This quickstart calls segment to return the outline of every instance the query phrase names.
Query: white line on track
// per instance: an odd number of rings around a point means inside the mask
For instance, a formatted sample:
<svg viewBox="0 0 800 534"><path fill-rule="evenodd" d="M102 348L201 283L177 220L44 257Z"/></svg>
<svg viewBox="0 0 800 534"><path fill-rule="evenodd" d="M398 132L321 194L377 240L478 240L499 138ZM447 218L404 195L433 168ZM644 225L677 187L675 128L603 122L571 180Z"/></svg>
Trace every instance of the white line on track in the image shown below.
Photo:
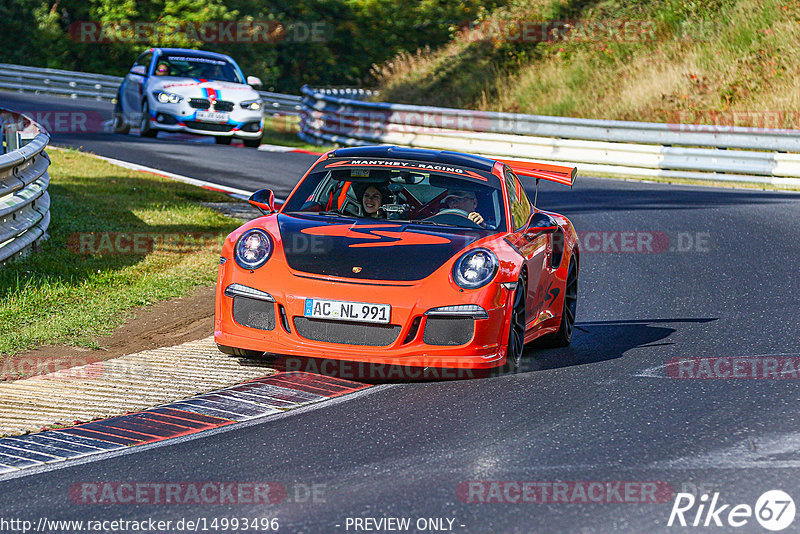
<svg viewBox="0 0 800 534"><path fill-rule="evenodd" d="M292 152L296 150L295 148L286 146L279 145L265 144L261 144L257 149L261 151L274 152Z"/></svg>

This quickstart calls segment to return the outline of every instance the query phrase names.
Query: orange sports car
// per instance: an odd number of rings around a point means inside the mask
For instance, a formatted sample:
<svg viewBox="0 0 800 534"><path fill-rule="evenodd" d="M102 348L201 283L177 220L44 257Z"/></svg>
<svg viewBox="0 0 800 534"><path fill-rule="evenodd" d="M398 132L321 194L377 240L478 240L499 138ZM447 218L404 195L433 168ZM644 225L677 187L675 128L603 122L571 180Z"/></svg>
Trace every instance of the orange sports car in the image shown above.
<svg viewBox="0 0 800 534"><path fill-rule="evenodd" d="M240 356L289 355L417 367L460 368L518 368L525 344L539 338L551 346L569 345L574 329L579 267L579 243L573 225L565 216L539 210L526 192L519 177L541 179L571 186L577 173L575 168L495 160L454 152L377 146L339 149L326 153L308 170L278 211L271 190L258 190L249 200L265 214L241 226L226 238L220 258L215 304L215 341L223 352Z"/></svg>

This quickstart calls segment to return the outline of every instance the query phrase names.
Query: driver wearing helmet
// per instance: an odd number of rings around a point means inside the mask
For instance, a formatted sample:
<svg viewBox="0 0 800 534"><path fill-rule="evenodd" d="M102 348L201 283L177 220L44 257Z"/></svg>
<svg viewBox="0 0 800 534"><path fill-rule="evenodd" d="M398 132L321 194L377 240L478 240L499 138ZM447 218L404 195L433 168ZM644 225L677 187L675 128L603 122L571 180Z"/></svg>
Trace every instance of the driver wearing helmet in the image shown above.
<svg viewBox="0 0 800 534"><path fill-rule="evenodd" d="M477 196L474 191L457 190L453 189L448 191L447 196L442 200L448 209L457 209L463 211L468 214L469 220L480 226L485 226L483 217L476 211L478 204Z"/></svg>

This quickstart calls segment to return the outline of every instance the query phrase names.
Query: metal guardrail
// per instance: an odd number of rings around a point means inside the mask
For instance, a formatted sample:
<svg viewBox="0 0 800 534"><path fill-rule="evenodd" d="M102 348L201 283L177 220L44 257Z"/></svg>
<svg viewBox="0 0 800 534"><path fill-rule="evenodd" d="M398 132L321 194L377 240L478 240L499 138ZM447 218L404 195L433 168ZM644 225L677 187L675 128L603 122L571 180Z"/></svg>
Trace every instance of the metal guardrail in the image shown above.
<svg viewBox="0 0 800 534"><path fill-rule="evenodd" d="M49 183L48 167L51 162L44 150L50 139L49 135L34 122L27 117L16 112L0 109L3 135L3 152L0 156L0 264L26 252L45 236L50 220L50 199L47 190Z"/></svg>
<svg viewBox="0 0 800 534"><path fill-rule="evenodd" d="M272 113L279 113L285 115L299 115L302 109L302 100L301 96L269 92L265 91L258 91L264 105L263 110L265 114Z"/></svg>
<svg viewBox="0 0 800 534"><path fill-rule="evenodd" d="M98 100L111 100L115 98L122 77L75 72L55 69L30 67L8 64L0 64L0 89L14 90L20 92L29 92L60 95L72 97L92 98Z"/></svg>
<svg viewBox="0 0 800 534"><path fill-rule="evenodd" d="M345 86L339 87L314 87L313 89L314 93L340 97L347 99L363 101L379 95L379 91L367 89L350 87Z"/></svg>
<svg viewBox="0 0 800 534"><path fill-rule="evenodd" d="M783 152L800 152L800 131L680 124L646 123L487 112L363 101L334 95L304 86L300 136L307 141L319 144L335 143L353 146L381 143L458 151L519 160L579 165L582 171L621 175L764 183L776 185L800 185L800 154Z"/></svg>
<svg viewBox="0 0 800 534"><path fill-rule="evenodd" d="M73 98L88 98L103 101L114 101L123 77L45 68L31 67L0 63L0 89L10 90L24 93L49 94L65 96ZM301 109L301 96L262 91L258 91L264 103L264 114L276 113L298 115Z"/></svg>

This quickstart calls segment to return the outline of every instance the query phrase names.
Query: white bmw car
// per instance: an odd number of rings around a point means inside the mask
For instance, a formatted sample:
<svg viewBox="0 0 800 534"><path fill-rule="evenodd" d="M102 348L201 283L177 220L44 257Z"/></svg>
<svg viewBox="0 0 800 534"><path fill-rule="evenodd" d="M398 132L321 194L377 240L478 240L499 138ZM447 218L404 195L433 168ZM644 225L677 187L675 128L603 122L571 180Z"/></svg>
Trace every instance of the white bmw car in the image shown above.
<svg viewBox="0 0 800 534"><path fill-rule="evenodd" d="M251 76L246 79L238 65L229 56L210 52L184 49L150 48L138 58L120 86L113 116L113 128L116 133L127 134L131 127L138 127L142 136L155 137L159 131L180 132L214 136L218 144L229 144L234 137L242 140L246 146L259 147L262 135L262 103L259 95L252 86L262 84L259 79Z"/></svg>

